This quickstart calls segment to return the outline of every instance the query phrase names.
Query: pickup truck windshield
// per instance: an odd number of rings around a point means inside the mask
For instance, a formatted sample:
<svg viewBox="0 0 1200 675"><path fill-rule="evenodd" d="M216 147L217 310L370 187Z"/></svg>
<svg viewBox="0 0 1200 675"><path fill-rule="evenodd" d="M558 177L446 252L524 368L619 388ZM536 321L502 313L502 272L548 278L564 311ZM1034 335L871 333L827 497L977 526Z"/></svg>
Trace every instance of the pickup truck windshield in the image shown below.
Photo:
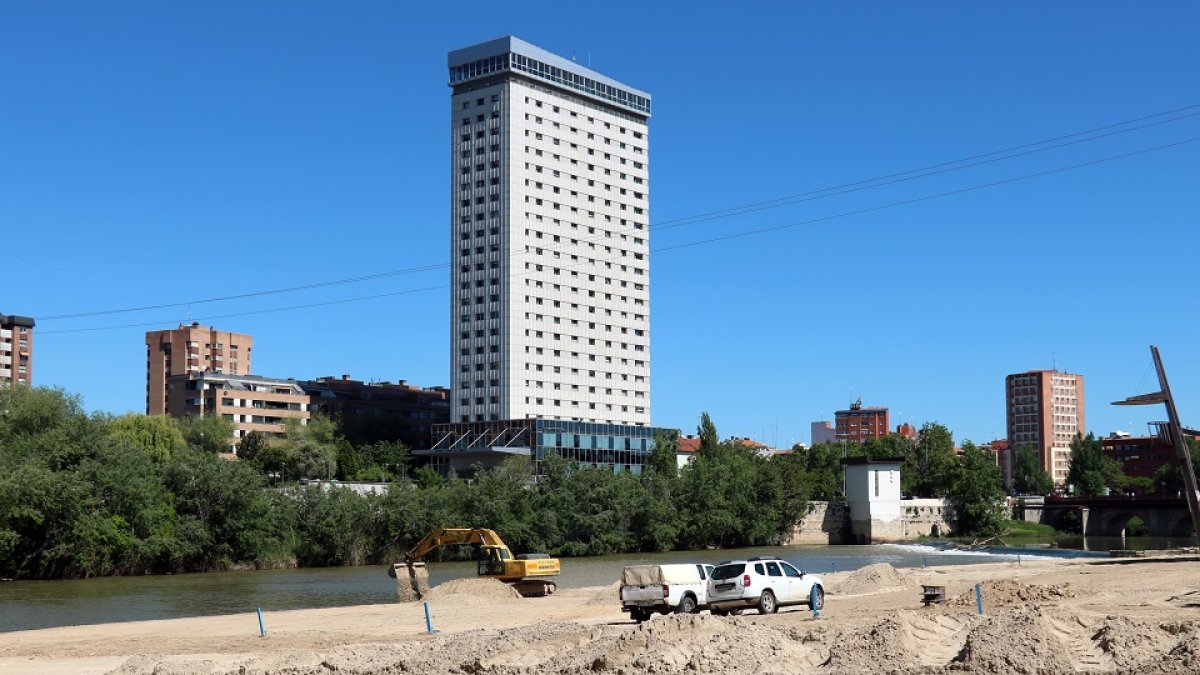
<svg viewBox="0 0 1200 675"><path fill-rule="evenodd" d="M745 563L736 563L716 567L712 573L711 578L715 580L722 580L734 578L744 573L745 567Z"/></svg>

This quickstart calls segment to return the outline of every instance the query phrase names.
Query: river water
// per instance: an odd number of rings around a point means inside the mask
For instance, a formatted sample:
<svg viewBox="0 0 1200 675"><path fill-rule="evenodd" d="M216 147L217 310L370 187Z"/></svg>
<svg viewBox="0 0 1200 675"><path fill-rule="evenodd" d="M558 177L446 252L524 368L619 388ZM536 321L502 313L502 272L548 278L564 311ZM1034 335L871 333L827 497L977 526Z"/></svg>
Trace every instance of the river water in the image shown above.
<svg viewBox="0 0 1200 675"><path fill-rule="evenodd" d="M0 582L0 632L59 626L253 612L257 607L265 611L388 603L396 601L396 582L387 575L385 566L363 566L126 577L110 577L79 580ZM1018 556L1072 557L1093 554L1063 549L1010 548L986 553L949 550L922 544L863 546L794 546L622 555L562 559L562 571L557 581L560 589L608 585L617 581L625 564L693 562L712 563L755 555L779 555L810 573L845 571L884 561L898 567L1016 561ZM430 584L476 575L474 562L438 562L429 564Z"/></svg>

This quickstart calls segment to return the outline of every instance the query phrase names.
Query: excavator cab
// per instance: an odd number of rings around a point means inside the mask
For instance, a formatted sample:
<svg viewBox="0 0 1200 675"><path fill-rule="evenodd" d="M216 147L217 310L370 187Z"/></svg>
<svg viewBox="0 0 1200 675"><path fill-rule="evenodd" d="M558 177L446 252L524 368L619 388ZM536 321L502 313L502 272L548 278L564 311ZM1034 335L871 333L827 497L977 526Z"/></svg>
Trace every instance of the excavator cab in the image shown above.
<svg viewBox="0 0 1200 675"><path fill-rule="evenodd" d="M505 547L493 546L483 546L479 548L482 556L479 560L477 566L477 574L480 576L504 576L506 573L506 561L510 560L512 555L510 551Z"/></svg>

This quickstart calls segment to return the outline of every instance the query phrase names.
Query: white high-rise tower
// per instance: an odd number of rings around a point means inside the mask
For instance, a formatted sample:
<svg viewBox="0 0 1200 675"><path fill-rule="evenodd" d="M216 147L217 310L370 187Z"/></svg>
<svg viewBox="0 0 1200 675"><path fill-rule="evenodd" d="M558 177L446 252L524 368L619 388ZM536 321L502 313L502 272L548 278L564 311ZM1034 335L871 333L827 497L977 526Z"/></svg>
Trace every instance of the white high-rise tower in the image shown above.
<svg viewBox="0 0 1200 675"><path fill-rule="evenodd" d="M452 324L451 423L470 423L525 419L558 420L647 427L650 419L649 302L648 94L511 36L450 52L452 182Z"/></svg>

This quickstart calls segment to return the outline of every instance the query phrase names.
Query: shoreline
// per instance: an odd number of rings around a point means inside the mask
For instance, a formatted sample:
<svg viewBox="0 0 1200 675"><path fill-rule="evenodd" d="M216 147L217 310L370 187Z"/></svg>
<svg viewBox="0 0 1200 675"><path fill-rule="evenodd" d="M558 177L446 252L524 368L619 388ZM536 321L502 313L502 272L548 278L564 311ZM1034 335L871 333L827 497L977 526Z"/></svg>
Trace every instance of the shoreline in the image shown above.
<svg viewBox="0 0 1200 675"><path fill-rule="evenodd" d="M336 661L344 672L379 672L440 653L456 655L443 663L431 659L428 672L450 672L472 658L499 668L505 661L487 661L501 650L521 672L575 672L566 662L588 645L600 650L598 659L623 658L650 663L660 655L647 643L645 653L627 654L626 645L663 631L680 633L672 642L680 673L689 662L720 659L703 651L715 636L728 634L784 643L783 672L817 672L813 654L825 654L822 663L846 662L846 673L857 668L845 659L876 656L902 672L933 666L924 652L953 659L976 631L982 631L975 653L989 645L1003 651L1010 638L984 639L992 621L1047 626L1047 640L1064 640L1062 654L1084 659L1088 632L1113 619L1176 626L1181 637L1194 638L1200 660L1200 557L1165 557L1046 560L896 569L884 564L879 580L861 570L820 575L827 588L827 603L818 620L804 607L788 608L776 615L721 618L709 615L657 616L639 627L620 611L615 585L562 590L551 597L515 599L487 595L451 594L428 599L435 635L427 634L421 602L275 611L264 614L267 637L259 637L256 613L69 626L0 634L0 673L149 673L155 671L190 674L254 671L329 672L320 664ZM948 598L968 597L977 582L985 585L985 617L976 616L975 605L920 607L920 585L945 585ZM940 630L946 634L910 654L895 646L838 647L872 640L889 631L919 641L922 634ZM743 672L735 662L709 672ZM1044 672L1057 672L1053 663L1041 664ZM989 667L965 672L1006 672ZM838 593L838 585L861 592ZM659 671L676 672L668 662ZM581 664L580 673L595 664Z"/></svg>

